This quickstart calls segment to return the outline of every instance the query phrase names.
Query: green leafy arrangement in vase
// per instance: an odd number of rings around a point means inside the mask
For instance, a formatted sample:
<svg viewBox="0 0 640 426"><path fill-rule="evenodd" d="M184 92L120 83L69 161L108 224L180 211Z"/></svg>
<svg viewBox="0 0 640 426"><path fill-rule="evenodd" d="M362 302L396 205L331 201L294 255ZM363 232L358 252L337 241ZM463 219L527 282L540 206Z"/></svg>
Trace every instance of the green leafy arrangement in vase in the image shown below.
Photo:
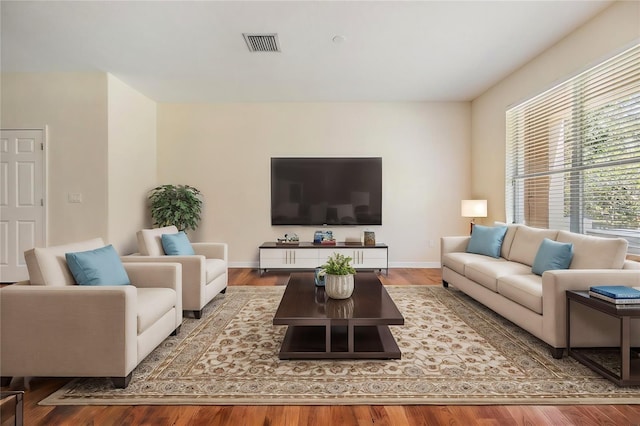
<svg viewBox="0 0 640 426"><path fill-rule="evenodd" d="M337 253L333 253L332 257L329 257L326 264L322 265L322 269L325 274L334 275L343 275L356 274L356 270L349 264L353 259L350 257Z"/></svg>
<svg viewBox="0 0 640 426"><path fill-rule="evenodd" d="M163 185L157 187L150 191L149 196L153 224L158 227L174 225L181 231L185 231L190 229L195 230L200 222L201 216L202 202L199 190L188 185Z"/></svg>

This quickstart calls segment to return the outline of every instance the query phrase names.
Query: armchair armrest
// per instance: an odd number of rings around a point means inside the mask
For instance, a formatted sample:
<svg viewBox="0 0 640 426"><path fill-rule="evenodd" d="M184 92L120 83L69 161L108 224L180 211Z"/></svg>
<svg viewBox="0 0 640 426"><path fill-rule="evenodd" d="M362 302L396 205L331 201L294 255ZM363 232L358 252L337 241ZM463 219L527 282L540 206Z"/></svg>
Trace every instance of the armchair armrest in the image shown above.
<svg viewBox="0 0 640 426"><path fill-rule="evenodd" d="M132 286L47 286L11 285L0 290L0 368L3 376L102 376L125 377L137 366L137 290Z"/></svg>
<svg viewBox="0 0 640 426"><path fill-rule="evenodd" d="M206 272L205 257L201 255L181 256L170 256L166 255L160 256L131 255L129 256L122 256L121 259L128 273L127 265L133 263L162 265L163 264L177 264L181 265L181 269L182 285L200 285L205 283L206 277ZM142 281L149 281L143 274Z"/></svg>
<svg viewBox="0 0 640 426"><path fill-rule="evenodd" d="M210 259L221 259L228 262L228 245L225 243L191 243L192 246L196 254L205 256L205 258Z"/></svg>
<svg viewBox="0 0 640 426"><path fill-rule="evenodd" d="M122 262L131 282L135 287L144 288L171 288L180 294L182 285L182 265L178 262L172 262L153 263L137 262ZM140 256L144 258L149 256Z"/></svg>
<svg viewBox="0 0 640 426"><path fill-rule="evenodd" d="M456 252L465 252L467 248L468 244L470 240L470 236L446 236L441 238L441 256L447 253Z"/></svg>

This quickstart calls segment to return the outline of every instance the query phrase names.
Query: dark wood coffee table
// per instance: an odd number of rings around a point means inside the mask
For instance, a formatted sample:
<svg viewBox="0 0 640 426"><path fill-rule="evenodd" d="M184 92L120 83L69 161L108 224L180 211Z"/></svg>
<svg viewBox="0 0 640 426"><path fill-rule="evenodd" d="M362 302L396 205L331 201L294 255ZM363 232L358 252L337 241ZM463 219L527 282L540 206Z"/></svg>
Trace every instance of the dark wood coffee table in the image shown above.
<svg viewBox="0 0 640 426"><path fill-rule="evenodd" d="M401 359L401 353L389 329L388 325L404 325L404 318L375 274L362 272L355 275L354 293L349 299L341 300L330 299L325 293L324 288L314 286L314 273L297 273L291 274L281 301L273 320L273 325L287 325L288 329L284 338L279 355L279 359Z"/></svg>

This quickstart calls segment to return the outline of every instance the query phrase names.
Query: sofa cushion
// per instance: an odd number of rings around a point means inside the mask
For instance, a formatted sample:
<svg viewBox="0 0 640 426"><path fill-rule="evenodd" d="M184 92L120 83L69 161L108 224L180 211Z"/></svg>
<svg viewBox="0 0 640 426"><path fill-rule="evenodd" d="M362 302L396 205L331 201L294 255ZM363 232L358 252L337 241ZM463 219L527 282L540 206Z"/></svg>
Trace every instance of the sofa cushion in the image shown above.
<svg viewBox="0 0 640 426"><path fill-rule="evenodd" d="M502 244L507 228L506 226L500 226L488 227L480 225L475 225L469 242L466 251L470 253L480 254L496 258L500 258L500 252Z"/></svg>
<svg viewBox="0 0 640 426"><path fill-rule="evenodd" d="M507 227L507 231L503 240L501 251L501 257L506 258L504 259L510 260L510 252L513 241L518 228L522 226L518 224L508 224Z"/></svg>
<svg viewBox="0 0 640 426"><path fill-rule="evenodd" d="M182 231L175 234L163 234L161 237L161 241L163 248L164 252L168 255L195 255L195 253L186 234Z"/></svg>
<svg viewBox="0 0 640 426"><path fill-rule="evenodd" d="M566 231L559 231L556 240L560 242L573 243L574 255L569 269L622 269L625 262L628 244L627 240L620 238L605 238L573 233Z"/></svg>
<svg viewBox="0 0 640 426"><path fill-rule="evenodd" d="M209 283L220 276L227 272L227 262L221 259L205 259L206 273L206 282Z"/></svg>
<svg viewBox="0 0 640 426"><path fill-rule="evenodd" d="M62 245L30 249L25 252L25 258L29 275L30 284L35 285L60 286L71 285L75 285L76 282L67 265L65 254L69 252L84 251L104 247L105 244L101 238L95 238L90 240Z"/></svg>
<svg viewBox="0 0 640 426"><path fill-rule="evenodd" d="M542 314L542 278L534 274L533 273L518 275L510 275L499 278L497 286L498 293L507 298L539 314Z"/></svg>
<svg viewBox="0 0 640 426"><path fill-rule="evenodd" d="M478 261L487 262L504 262L504 259L498 259L482 255L463 252L451 252L442 256L442 266L447 267L461 275L465 275L465 265Z"/></svg>
<svg viewBox="0 0 640 426"><path fill-rule="evenodd" d="M519 226L515 234L509 254L509 260L515 261L521 263L532 266L540 245L545 237L554 241L558 233L558 230L551 230L528 227L529 226Z"/></svg>
<svg viewBox="0 0 640 426"><path fill-rule="evenodd" d="M539 248L533 263L531 270L533 273L540 276L547 270L567 269L572 262L573 254L573 243L564 243L558 242L545 238Z"/></svg>
<svg viewBox="0 0 640 426"><path fill-rule="evenodd" d="M499 291L497 288L498 278L509 275L522 274L526 275L531 273L531 267L515 262L503 261L501 262L472 262L466 265L465 270L465 276L479 284L495 292Z"/></svg>
<svg viewBox="0 0 640 426"><path fill-rule="evenodd" d="M165 288L137 288L137 331L138 335L145 331L148 327L154 324L164 315L175 306L177 294L173 289Z"/></svg>
<svg viewBox="0 0 640 426"><path fill-rule="evenodd" d="M117 253L111 244L97 249L87 251L66 253L65 256L68 266L76 282L80 285L130 285L130 280Z"/></svg>
<svg viewBox="0 0 640 426"><path fill-rule="evenodd" d="M141 255L156 256L160 256L165 255L161 240L161 236L164 234L174 234L178 233L178 229L174 226L167 226L165 227L149 229L144 229L137 232L138 250Z"/></svg>

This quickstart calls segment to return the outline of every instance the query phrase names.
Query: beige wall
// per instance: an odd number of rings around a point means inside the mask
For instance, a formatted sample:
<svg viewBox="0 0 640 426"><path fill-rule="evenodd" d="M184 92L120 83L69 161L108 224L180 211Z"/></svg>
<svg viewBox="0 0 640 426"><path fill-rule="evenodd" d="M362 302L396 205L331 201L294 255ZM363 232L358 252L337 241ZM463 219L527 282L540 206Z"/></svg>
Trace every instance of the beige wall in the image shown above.
<svg viewBox="0 0 640 426"><path fill-rule="evenodd" d="M619 52L640 38L640 2L625 2L615 3L593 19L573 32L567 37L473 101L472 105L471 192L473 197L488 199L489 216L485 221L489 223L495 220L505 221L505 176L504 172L505 152L505 110L511 105L518 103L543 91L612 55Z"/></svg>
<svg viewBox="0 0 640 426"><path fill-rule="evenodd" d="M48 189L46 206L48 216L47 239L48 245L59 244L98 236L107 239L107 94L106 73L73 73L51 74L26 73L12 74L3 73L1 77L1 128L48 128L46 153ZM68 203L68 193L82 193L82 203Z"/></svg>
<svg viewBox="0 0 640 426"><path fill-rule="evenodd" d="M439 236L465 233L467 224L459 215L459 200L469 196L470 104L464 103L257 103L247 104L158 104L158 183L188 184L201 189L205 201L202 225L191 239L199 241L227 241L232 265L256 265L258 253L257 248L263 241L272 241L286 233L296 232L302 240L312 241L315 227L272 227L270 223L270 157L275 156L381 156L383 160L383 226L368 227L376 233L377 240L389 244L390 263L394 266L416 266L435 265L439 260ZM348 236L361 236L364 227L333 227L334 234L339 241Z"/></svg>
<svg viewBox="0 0 640 426"><path fill-rule="evenodd" d="M147 206L147 191L156 185L156 103L123 83L112 75L108 75L108 240L121 254L128 254L137 251L135 232L150 225L150 218Z"/></svg>
<svg viewBox="0 0 640 426"><path fill-rule="evenodd" d="M135 232L150 223L146 201L146 192L156 184L156 104L124 84L115 77L102 73L3 73L1 77L1 128L47 128L47 245L53 245L99 237L114 245L121 254L136 251ZM82 203L70 203L67 196L71 193L82 195Z"/></svg>

